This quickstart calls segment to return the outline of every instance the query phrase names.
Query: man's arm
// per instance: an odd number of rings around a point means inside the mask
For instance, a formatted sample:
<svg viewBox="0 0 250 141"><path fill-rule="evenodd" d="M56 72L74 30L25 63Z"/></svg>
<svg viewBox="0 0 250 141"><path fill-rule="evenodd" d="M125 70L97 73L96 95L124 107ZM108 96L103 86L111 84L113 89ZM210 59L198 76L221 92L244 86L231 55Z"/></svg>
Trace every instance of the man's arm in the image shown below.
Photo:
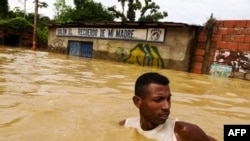
<svg viewBox="0 0 250 141"><path fill-rule="evenodd" d="M201 128L194 124L189 123L180 121L176 121L175 126L174 132L175 132L176 137L178 141L215 141L217 140L212 137L207 135Z"/></svg>

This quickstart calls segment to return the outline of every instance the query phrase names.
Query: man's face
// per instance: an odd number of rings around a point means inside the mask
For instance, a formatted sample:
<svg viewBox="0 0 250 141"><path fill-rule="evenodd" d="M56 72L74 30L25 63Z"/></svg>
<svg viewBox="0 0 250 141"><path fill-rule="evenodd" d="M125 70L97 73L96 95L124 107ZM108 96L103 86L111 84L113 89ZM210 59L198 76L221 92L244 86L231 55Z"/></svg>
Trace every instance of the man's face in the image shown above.
<svg viewBox="0 0 250 141"><path fill-rule="evenodd" d="M165 123L165 122L169 116L170 112L171 100L171 94L170 89L168 85L161 85L153 83L151 84L150 84L148 88L148 92L145 97L146 98L141 99L141 105L139 106L141 117L142 115L141 119L148 123L152 124L153 125L157 125Z"/></svg>

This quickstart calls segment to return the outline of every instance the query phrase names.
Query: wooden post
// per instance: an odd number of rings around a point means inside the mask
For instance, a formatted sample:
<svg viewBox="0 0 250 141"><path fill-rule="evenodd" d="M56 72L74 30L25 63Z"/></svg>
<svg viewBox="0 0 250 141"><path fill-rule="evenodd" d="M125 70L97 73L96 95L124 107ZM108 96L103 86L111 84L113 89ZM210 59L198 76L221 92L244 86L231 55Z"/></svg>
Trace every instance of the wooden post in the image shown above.
<svg viewBox="0 0 250 141"><path fill-rule="evenodd" d="M209 66L209 60L211 48L212 37L213 33L213 28L216 21L213 17L213 14L211 14L210 18L207 22L205 26L205 27L207 31L207 40L205 46L204 60L203 60L201 73L203 74L207 74Z"/></svg>
<svg viewBox="0 0 250 141"><path fill-rule="evenodd" d="M38 10L38 0L35 0L35 9L34 18L33 33L33 44L32 49L35 50L36 50L37 43L36 39L37 41L37 24Z"/></svg>

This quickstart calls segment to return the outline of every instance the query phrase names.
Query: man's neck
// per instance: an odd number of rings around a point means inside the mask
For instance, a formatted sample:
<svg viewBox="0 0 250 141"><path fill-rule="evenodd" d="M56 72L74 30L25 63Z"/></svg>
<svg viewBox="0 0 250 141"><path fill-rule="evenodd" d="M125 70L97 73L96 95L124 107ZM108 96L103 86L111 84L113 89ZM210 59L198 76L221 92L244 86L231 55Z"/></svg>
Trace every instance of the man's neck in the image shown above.
<svg viewBox="0 0 250 141"><path fill-rule="evenodd" d="M157 124L153 124L149 122L144 119L141 118L140 121L140 125L142 129L142 130L146 131L151 130L157 127L159 125Z"/></svg>

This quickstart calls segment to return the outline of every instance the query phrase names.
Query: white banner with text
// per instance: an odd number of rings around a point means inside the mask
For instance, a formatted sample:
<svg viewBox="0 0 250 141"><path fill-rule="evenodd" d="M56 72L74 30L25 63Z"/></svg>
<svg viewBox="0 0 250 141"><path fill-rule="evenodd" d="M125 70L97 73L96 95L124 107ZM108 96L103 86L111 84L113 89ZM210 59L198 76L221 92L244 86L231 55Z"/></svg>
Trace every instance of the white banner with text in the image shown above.
<svg viewBox="0 0 250 141"><path fill-rule="evenodd" d="M56 31L56 35L58 36L77 37L97 38L110 39L129 40L145 41L158 42L164 42L165 34L165 29L163 28L157 28L139 29L111 28L57 28Z"/></svg>

